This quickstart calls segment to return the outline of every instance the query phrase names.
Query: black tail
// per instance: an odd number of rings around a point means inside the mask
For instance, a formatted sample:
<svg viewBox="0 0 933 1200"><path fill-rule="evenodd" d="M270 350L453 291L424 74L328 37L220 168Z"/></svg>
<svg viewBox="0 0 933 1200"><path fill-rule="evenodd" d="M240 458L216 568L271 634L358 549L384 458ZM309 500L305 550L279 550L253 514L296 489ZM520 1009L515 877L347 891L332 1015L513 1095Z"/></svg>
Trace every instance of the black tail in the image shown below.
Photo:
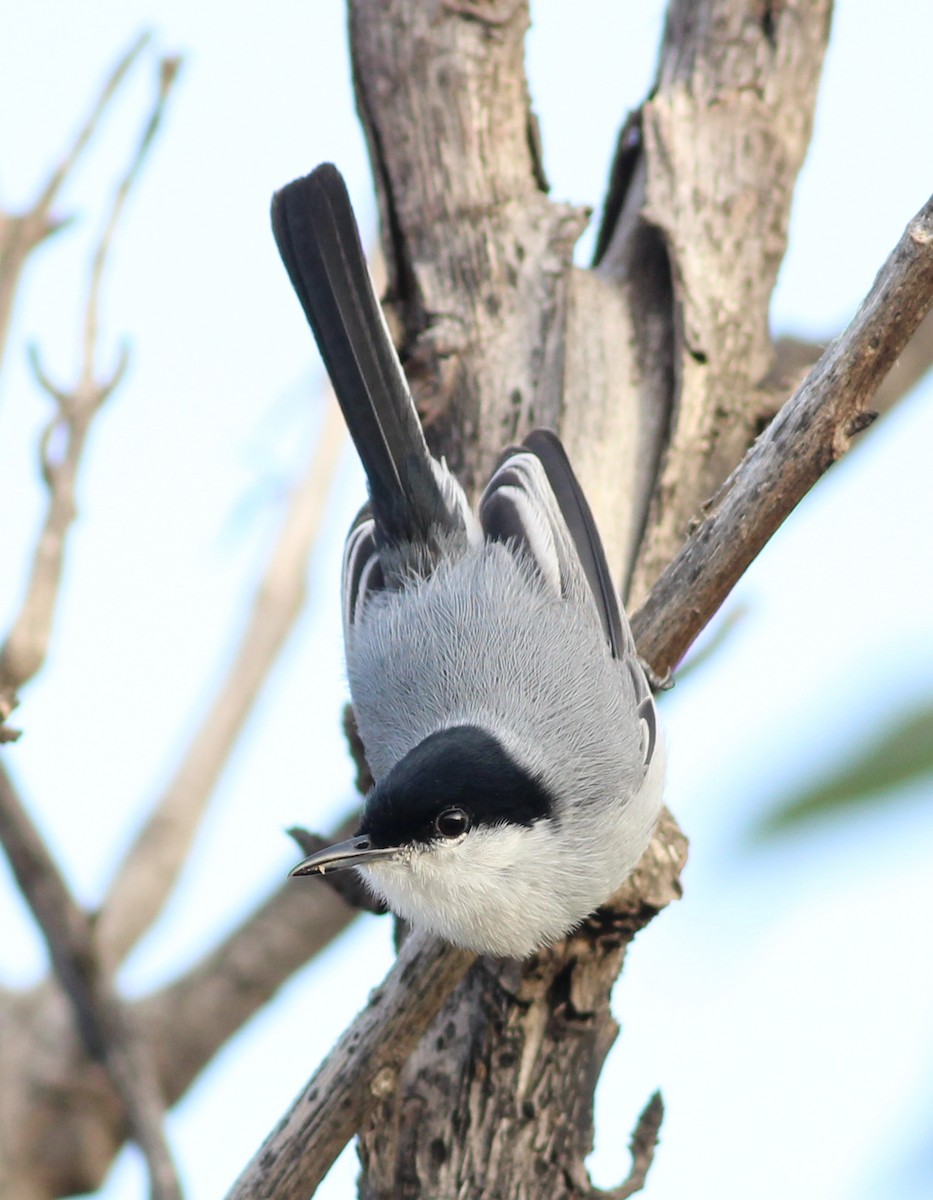
<svg viewBox="0 0 933 1200"><path fill-rule="evenodd" d="M379 538L393 544L428 540L432 525L449 525L452 517L436 479L416 411L400 363L371 284L352 207L343 178L334 165L326 163L277 192L272 202L272 224L277 246L313 332L367 477Z"/></svg>

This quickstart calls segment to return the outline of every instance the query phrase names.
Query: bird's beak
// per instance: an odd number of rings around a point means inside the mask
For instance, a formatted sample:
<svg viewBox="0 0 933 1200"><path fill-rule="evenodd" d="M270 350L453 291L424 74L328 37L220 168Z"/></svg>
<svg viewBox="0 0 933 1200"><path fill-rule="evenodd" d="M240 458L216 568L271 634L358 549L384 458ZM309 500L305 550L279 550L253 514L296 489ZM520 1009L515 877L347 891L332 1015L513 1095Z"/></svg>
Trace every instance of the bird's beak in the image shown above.
<svg viewBox="0 0 933 1200"><path fill-rule="evenodd" d="M390 860L397 857L399 852L397 848L377 848L372 846L370 839L366 836L357 836L325 848L305 858L289 872L289 876L298 876L320 874L356 866L364 866L374 862Z"/></svg>

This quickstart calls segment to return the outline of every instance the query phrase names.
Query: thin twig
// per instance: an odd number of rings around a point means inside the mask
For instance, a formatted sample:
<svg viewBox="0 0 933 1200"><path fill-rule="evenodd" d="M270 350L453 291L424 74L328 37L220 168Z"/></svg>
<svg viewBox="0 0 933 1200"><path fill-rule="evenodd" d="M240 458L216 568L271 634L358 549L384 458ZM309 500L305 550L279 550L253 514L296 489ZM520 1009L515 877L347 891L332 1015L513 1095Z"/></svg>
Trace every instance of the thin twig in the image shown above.
<svg viewBox="0 0 933 1200"><path fill-rule="evenodd" d="M164 1105L146 1049L98 957L92 922L74 901L55 863L29 819L6 774L0 766L0 834L18 883L46 938L55 972L73 1007L78 1029L89 1054L102 1062L123 1105L131 1134L145 1156L154 1200L180 1200L181 1191L162 1128ZM56 414L41 440L41 468L49 493L47 515L36 546L26 596L0 653L0 724L15 703L16 690L37 672L45 658L56 607L68 530L75 516L75 484L87 435L94 415L119 382L126 364L125 352L111 378L98 380L95 375L99 297L106 263L123 207L153 140L178 65L174 60L162 61L158 93L132 161L118 185L93 260L86 303L82 361L78 383L69 391L51 383L34 354L36 377L56 404ZM39 204L47 207L89 138L106 104L143 45L139 42L116 70L65 162L53 176Z"/></svg>
<svg viewBox="0 0 933 1200"><path fill-rule="evenodd" d="M96 369L99 299L105 268L128 194L137 180L160 123L178 65L177 59L161 60L157 94L139 142L127 170L117 186L92 262L85 312L82 359L77 383L70 390L55 385L44 371L35 349L31 355L37 381L52 399L57 409L40 440L40 464L49 495L45 520L37 541L25 596L0 653L0 726L15 706L17 691L38 672L46 658L58 600L68 532L76 514L75 497L77 478L86 441L94 416L119 384L127 364L125 347L110 378L97 378ZM122 76L118 68L95 111L97 116ZM81 139L60 170L66 170L83 143ZM138 50L131 51L120 68L126 70ZM94 126L92 117L82 132L88 137Z"/></svg>
<svg viewBox="0 0 933 1200"><path fill-rule="evenodd" d="M660 1129L664 1113L662 1097L659 1092L654 1092L640 1115L630 1141L631 1167L627 1177L618 1187L607 1191L597 1191L592 1194L592 1200L627 1200L643 1189L658 1145Z"/></svg>
<svg viewBox="0 0 933 1200"><path fill-rule="evenodd" d="M179 73L181 60L173 55L160 59L157 95L133 157L123 177L115 190L109 214L93 259L85 318L83 367L79 389L87 404L97 407L113 389L115 382L111 381L104 385L94 382L94 361L96 357L99 299L105 267L126 202L140 174L160 127L169 95ZM125 350L115 375L120 375L125 368Z"/></svg>
<svg viewBox="0 0 933 1200"><path fill-rule="evenodd" d="M92 109L62 161L50 177L34 207L48 211L60 189L94 134L103 115L130 69L152 39L152 33L144 32L136 38L116 65L103 87Z"/></svg>
<svg viewBox="0 0 933 1200"><path fill-rule="evenodd" d="M152 1200L180 1200L181 1191L163 1131L164 1106L148 1053L129 1015L102 969L96 952L92 922L74 900L55 863L30 820L4 768L0 762L0 838L21 891L45 937L55 972L73 1007L78 1028L89 1055L103 1063L124 1106L132 1136L146 1157Z"/></svg>
<svg viewBox="0 0 933 1200"><path fill-rule="evenodd" d="M256 589L248 622L232 664L220 685L204 721L196 731L175 774L122 863L104 901L98 924L99 944L108 964L118 963L158 917L181 869L220 773L277 656L304 605L307 561L325 514L328 495L345 438L345 428L334 401L328 401L322 430L304 479L294 491L268 565Z"/></svg>
<svg viewBox="0 0 933 1200"><path fill-rule="evenodd" d="M167 1103L172 1104L219 1049L300 968L328 946L360 912L320 879L287 879L232 932L177 979L136 1002L135 1009L154 1054ZM331 841L344 840L359 826L355 817L333 831Z"/></svg>
<svg viewBox="0 0 933 1200"><path fill-rule="evenodd" d="M754 444L707 506L701 522L658 580L632 622L639 652L661 678L674 668L766 542L821 475L848 449L855 435L875 419L866 406L933 303L933 197L911 221L848 328L827 349L796 392Z"/></svg>
<svg viewBox="0 0 933 1200"><path fill-rule="evenodd" d="M29 210L19 215L0 214L0 363L2 359L18 284L24 266L31 252L44 240L62 226L63 222L53 220L49 214L56 197L95 133L105 112L130 69L149 42L151 35L143 34L135 40L114 68L92 109L58 167L54 170Z"/></svg>
<svg viewBox="0 0 933 1200"><path fill-rule="evenodd" d="M387 977L366 1008L342 1036L284 1118L266 1140L229 1194L227 1200L273 1200L282 1196L310 1196L373 1105L397 1086L399 1072L424 1032L476 956L417 933L408 937Z"/></svg>

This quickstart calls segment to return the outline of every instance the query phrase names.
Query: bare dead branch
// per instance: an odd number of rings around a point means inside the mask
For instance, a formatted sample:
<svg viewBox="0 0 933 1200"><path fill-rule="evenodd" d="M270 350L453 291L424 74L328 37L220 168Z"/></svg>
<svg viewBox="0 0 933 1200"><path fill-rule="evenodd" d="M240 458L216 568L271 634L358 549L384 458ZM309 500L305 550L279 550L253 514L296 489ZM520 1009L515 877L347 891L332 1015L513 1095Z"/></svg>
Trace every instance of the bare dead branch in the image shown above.
<svg viewBox="0 0 933 1200"><path fill-rule="evenodd" d="M92 922L73 899L55 863L30 820L4 768L0 762L0 837L18 884L45 937L55 971L73 1007L76 1022L89 1055L103 1062L123 1103L131 1133L146 1158L153 1200L180 1200L181 1191L162 1128L164 1108L152 1064L130 1018L101 967L95 946Z"/></svg>
<svg viewBox="0 0 933 1200"><path fill-rule="evenodd" d="M879 387L872 405L880 413L886 413L921 380L933 365L933 312L928 312Z"/></svg>
<svg viewBox="0 0 933 1200"><path fill-rule="evenodd" d="M323 426L305 477L294 491L264 575L259 582L245 630L230 669L221 684L202 725L196 731L169 786L157 803L117 872L101 910L98 926L99 945L107 963L118 963L158 916L182 867L218 777L269 672L304 603L306 565L325 512L326 501L346 433L334 401L327 404Z"/></svg>
<svg viewBox="0 0 933 1200"><path fill-rule="evenodd" d="M359 914L332 889L315 880L287 880L223 941L180 978L137 1003L136 1010L156 1060L159 1078L168 1102L176 1100L223 1043L260 1009L292 974L328 945ZM355 817L333 832L333 841L349 836L357 826Z"/></svg>
<svg viewBox="0 0 933 1200"><path fill-rule="evenodd" d="M285 887L219 951L178 984L141 1004L140 1011L153 1019L153 1029L161 1021L162 1036L158 1040L157 1052L172 1059L173 1081L172 1094L178 1094L174 1086L181 1090L182 1082L187 1083L193 1073L190 1064L196 1061L199 1066L209 1058L218 1044L204 1029L205 1021L200 1027L201 1041L192 1049L194 1038L190 1038L187 1022L179 1014L187 1003L192 1007L205 1000L213 1015L230 1023L242 1021L244 1010L254 1011L273 990L279 977L276 973L287 961L294 960L296 964L305 958L294 958L298 952L296 941L289 939L287 949L277 944L274 949L275 964L248 956L266 949L265 942L273 940L273 932L295 912L296 888ZM398 1067L393 1063L388 1066L388 1074L382 1073L385 1066L378 1057L369 1059L362 1055L362 1068L358 1071L353 1059L358 1058L357 1043L352 1040L350 1031L342 1044L350 1049L345 1051L343 1067L336 1060L327 1079L337 1079L346 1086L340 1094L330 1095L323 1083L307 1109L314 1111L305 1114L304 1125L294 1113L282 1125L283 1140L271 1138L264 1149L264 1157L257 1158L257 1172L252 1183L242 1178L241 1185L258 1189L241 1193L245 1195L276 1195L278 1200L294 1189L306 1191L308 1184L305 1176L290 1157L297 1153L294 1137L299 1143L312 1123L319 1122L312 1131L317 1158L311 1169L320 1177L332 1156L349 1136L342 1132L361 1119L359 1114L367 1112L373 1103L372 1097L384 1084L390 1091L394 1087ZM491 8L473 4L448 4L448 9L467 17L474 23L490 23L490 14L495 25L507 25L513 14L520 11L521 5L496 5ZM649 1126L646 1109L639 1124L633 1149L633 1168L628 1180L610 1196L630 1195L636 1189L630 1185L638 1178L639 1161L644 1159L645 1147L650 1140L646 1132ZM452 208L461 214L468 211L483 213L501 199L492 188L488 197L483 192L479 202L473 194L458 198ZM349 917L336 898L325 889L320 888L321 911L331 912L333 919L332 928L341 927ZM117 926L112 943L119 952L121 941L131 943L139 935L130 929L119 930L120 915L116 913L112 917ZM398 983L402 995L392 1012L396 1017L400 1011L408 1022L410 999L404 994L406 980L399 978ZM199 812L203 810L207 793L223 760L222 755L212 774L209 769L201 775L203 786ZM470 369L464 368L463 372L451 369L447 378L448 393L471 375ZM377 1033L372 1033L366 1045L374 1045L378 1039L392 1044L391 1030L386 1032L391 1023L388 1017ZM398 177L405 174L396 169L396 187L389 190L392 204L403 204L406 198L405 191L398 183ZM182 835L174 839L175 851L170 853L182 857L189 843L194 826L188 823L188 840ZM456 348L466 359L474 344L487 353L488 341L478 339L464 339L467 348ZM437 258L422 246L417 263L430 263L433 272ZM231 1018L225 1008L229 1002L238 1004L238 991L249 993ZM485 428L481 437L484 453L495 450L494 440L485 438ZM398 273L405 279L407 272L416 270L412 262L402 262ZM423 297L410 295L404 298L416 312ZM144 927L148 919L138 911L128 919ZM570 236L562 233L561 237L552 236L548 245L553 247ZM470 179L472 187L473 176L467 173L450 172L449 177ZM534 309L526 295L516 310ZM433 314L447 310L424 304L421 310ZM438 335L438 328L428 328L424 342ZM395 159L383 162L382 166L387 178ZM173 870L169 867L167 884L161 884L166 892L174 878ZM119 906L113 895L117 890L116 884L107 905L112 909ZM523 409L519 419L525 419L529 402L526 395ZM534 263L536 255L523 253L523 260ZM678 601L681 605L691 602L692 598L681 595ZM422 59L433 64L436 57L422 54ZM557 378L548 369L541 374L548 379ZM448 280L441 280L438 292L443 293ZM411 1037L417 1037L418 1030L405 1028ZM483 419L488 425L488 415L477 405ZM425 349L421 361L430 359L429 349ZM486 234L482 232L477 238L477 245L483 242ZM401 248L405 241L399 232L397 244ZM305 900L309 894L307 889L302 889L302 896ZM464 402L463 396L454 396L458 403ZM511 190L503 189L502 194L512 196ZM497 316L492 325L503 324ZM638 1141L639 1133L645 1134L642 1143ZM132 889L128 886L127 895L132 899ZM421 1023L422 1030L427 1024L426 1016ZM444 396L444 388L440 387L437 394ZM461 261L470 261L469 256L461 256ZM432 208L430 220L437 220ZM565 224L572 225L572 219L568 217ZM163 1079L169 1068L159 1074ZM423 388L422 396L432 389ZM416 187L409 194L419 194ZM560 322L555 321L555 327L560 328ZM468 421L464 427L473 428ZM611 439L606 438L607 445L611 445ZM554 301L552 309L559 307ZM396 219L393 212L391 224ZM356 1116L347 1115L352 1110ZM450 360L443 365L450 367ZM720 503L718 495L714 503ZM193 818L196 825L199 816Z"/></svg>
<svg viewBox="0 0 933 1200"><path fill-rule="evenodd" d="M138 36L115 66L85 122L79 130L72 145L49 179L35 206L47 211L93 136L102 117L124 79L132 66L152 39L151 33L145 32Z"/></svg>
<svg viewBox="0 0 933 1200"><path fill-rule="evenodd" d="M0 214L0 363L2 363L10 319L21 274L29 255L42 241L62 227L63 222L51 219L50 210L59 192L95 133L106 110L127 74L150 40L150 34L144 34L135 40L114 68L84 123L79 130L72 144L28 211L20 215Z"/></svg>
<svg viewBox="0 0 933 1200"><path fill-rule="evenodd" d="M164 57L160 60L156 98L133 157L123 177L115 190L109 214L96 250L92 265L88 299L85 315L83 368L75 404L97 408L115 387L126 366L126 351L121 356L121 361L111 380L103 384L94 381L94 369L98 332L98 315L100 294L105 267L126 202L138 178L161 124L170 92L178 76L181 60L176 57Z"/></svg>
<svg viewBox="0 0 933 1200"><path fill-rule="evenodd" d="M76 1028L69 1001L54 977L25 992L0 990L0 1044L3 1048L4 1107L0 1128L0 1194L34 1199L97 1191L128 1132L124 1109L104 1066L89 1058ZM150 1054L166 1106L172 1105L228 1039L277 992L278 988L340 933L356 915L330 888L319 886L316 880L288 880L233 932L178 979L127 1006ZM333 831L334 841L348 836L356 826L354 820Z"/></svg>
<svg viewBox="0 0 933 1200"><path fill-rule="evenodd" d="M872 405L880 415L889 411L923 378L933 365L933 312L928 312L879 386ZM775 343L775 361L772 370L763 383L763 392L774 396L773 407L764 406L762 412L763 417L773 418L788 394L795 392L827 347L827 341L817 342L788 335L778 338Z"/></svg>
<svg viewBox="0 0 933 1200"><path fill-rule="evenodd" d="M125 173L115 190L110 209L93 258L85 310L82 362L77 383L69 389L56 386L43 370L35 349L31 354L37 381L52 399L57 409L40 440L40 458L42 473L49 495L45 520L36 545L25 596L0 653L0 725L15 705L16 692L38 672L46 657L56 609L69 529L76 515L75 488L86 441L94 416L119 384L128 362L125 347L111 376L98 378L96 371L99 298L106 264L126 200L137 179L157 131L178 65L177 59L164 59L160 65L159 87L141 139ZM47 188L54 195L59 177L68 170L93 129L113 91L144 43L138 43L120 64L72 151Z"/></svg>
<svg viewBox="0 0 933 1200"><path fill-rule="evenodd" d="M826 350L794 396L790 398L703 511L703 519L660 578L632 622L640 652L661 676L673 669L766 542L819 477L850 447L853 437L875 419L867 407L879 385L933 303L933 197L910 222L848 328Z"/></svg>
<svg viewBox="0 0 933 1200"><path fill-rule="evenodd" d="M270 1135L229 1193L228 1200L268 1200L311 1195L348 1140L352 1137L373 1105L396 1087L399 1073L421 1036L477 956L416 933L408 938L382 986L331 1051L289 1112Z"/></svg>
<svg viewBox="0 0 933 1200"><path fill-rule="evenodd" d="M928 312L878 388L873 405L880 414L886 413L922 379L933 365L933 312ZM775 413L785 395L795 390L826 348L826 344L788 336L777 339L775 346L775 366L772 374L777 384L774 391L779 391L779 402L775 406Z"/></svg>

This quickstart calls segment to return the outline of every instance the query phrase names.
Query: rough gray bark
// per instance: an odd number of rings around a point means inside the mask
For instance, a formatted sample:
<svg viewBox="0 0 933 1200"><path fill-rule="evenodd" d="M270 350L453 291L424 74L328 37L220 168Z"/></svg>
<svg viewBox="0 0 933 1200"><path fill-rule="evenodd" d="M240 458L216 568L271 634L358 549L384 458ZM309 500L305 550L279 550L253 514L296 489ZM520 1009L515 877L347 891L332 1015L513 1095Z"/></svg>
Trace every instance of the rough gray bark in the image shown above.
<svg viewBox="0 0 933 1200"><path fill-rule="evenodd" d="M389 975L325 1059L310 1082L261 1147L228 1196L228 1200L256 1200L260 1197L303 1196L312 1194L340 1152L357 1131L381 1095L393 1095L398 1088L400 1075L428 1025L437 1015L447 995L460 980L477 956L424 935L414 934L406 940Z"/></svg>
<svg viewBox="0 0 933 1200"><path fill-rule="evenodd" d="M768 402L761 389L775 358L768 328L769 301L784 252L792 191L810 139L813 110L830 20L831 0L801 0L779 5L762 0L675 0L670 7L654 91L626 128L614 169L612 200L600 239L599 273L618 279L643 276L646 258L658 273L668 266L673 302L667 314L673 390L660 398L670 417L662 464L630 591L631 602L638 603L681 544L693 516L738 462L757 431Z"/></svg>
<svg viewBox="0 0 933 1200"><path fill-rule="evenodd" d="M686 859L686 840L667 814L638 869L606 908L593 916L569 940L523 964L481 959L447 1002L403 1070L397 1087L378 1101L358 1139L363 1167L360 1194L363 1200L382 1198L502 1197L511 1200L595 1196L583 1164L593 1141L593 1094L605 1057L619 1032L608 1001L630 940L663 908L680 895L679 875Z"/></svg>

